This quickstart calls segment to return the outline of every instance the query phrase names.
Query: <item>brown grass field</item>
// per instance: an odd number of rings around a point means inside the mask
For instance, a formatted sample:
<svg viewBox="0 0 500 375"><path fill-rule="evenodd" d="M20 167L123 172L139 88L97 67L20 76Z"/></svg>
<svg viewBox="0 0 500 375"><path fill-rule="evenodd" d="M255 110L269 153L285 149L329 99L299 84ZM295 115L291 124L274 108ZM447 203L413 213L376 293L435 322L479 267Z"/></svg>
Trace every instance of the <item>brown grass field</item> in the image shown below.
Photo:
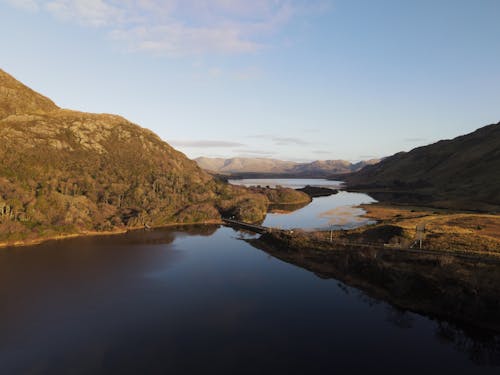
<svg viewBox="0 0 500 375"><path fill-rule="evenodd" d="M406 207L388 205L379 203L361 206L366 212L365 216L376 220L383 224L395 225L402 228L409 237L415 237L417 226L425 225L425 236L423 242L423 247L428 249L445 250L500 252L500 215L458 212L420 207Z"/></svg>

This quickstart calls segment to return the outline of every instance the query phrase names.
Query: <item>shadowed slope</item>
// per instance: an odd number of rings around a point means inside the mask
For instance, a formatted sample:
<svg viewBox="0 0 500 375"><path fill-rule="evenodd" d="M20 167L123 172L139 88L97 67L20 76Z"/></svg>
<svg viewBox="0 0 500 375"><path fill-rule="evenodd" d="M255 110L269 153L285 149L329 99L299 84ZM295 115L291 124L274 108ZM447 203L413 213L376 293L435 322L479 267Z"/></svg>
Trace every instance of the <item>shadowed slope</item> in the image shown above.
<svg viewBox="0 0 500 375"><path fill-rule="evenodd" d="M472 133L449 140L443 140L431 145L420 147L406 153L399 153L385 159L376 165L368 166L356 173L345 177L350 188L377 191L416 192L424 202L451 208L498 210L500 205L500 123L481 128ZM412 201L411 197L406 199ZM382 194L379 198L384 198Z"/></svg>

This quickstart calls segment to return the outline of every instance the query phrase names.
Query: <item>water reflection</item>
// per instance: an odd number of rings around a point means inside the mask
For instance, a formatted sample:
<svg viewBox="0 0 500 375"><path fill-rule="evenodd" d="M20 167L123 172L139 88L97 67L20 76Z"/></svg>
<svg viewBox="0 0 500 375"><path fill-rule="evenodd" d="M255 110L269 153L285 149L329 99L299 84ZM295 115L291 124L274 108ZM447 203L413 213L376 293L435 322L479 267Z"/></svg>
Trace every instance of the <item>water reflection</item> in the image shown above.
<svg viewBox="0 0 500 375"><path fill-rule="evenodd" d="M350 251L328 252L294 251L267 243L259 239L248 240L255 246L277 258L312 272L321 279L336 279L338 288L347 295L354 296L371 308L381 305L382 301L387 301L391 305L385 305L385 321L397 328L406 330L421 329L418 312L430 316L435 321L433 329L435 335L440 341L467 355L470 360L479 365L500 366L500 274L500 263L493 260L471 260L460 258L448 257L445 262L440 262L437 256L418 256L388 255L391 251L377 250Z"/></svg>
<svg viewBox="0 0 500 375"><path fill-rule="evenodd" d="M292 204L271 204L268 209L268 213L273 214L288 214L298 210L305 207L311 203L308 202L304 202L306 203Z"/></svg>
<svg viewBox="0 0 500 375"><path fill-rule="evenodd" d="M411 312L411 323L400 329L393 322L405 322L403 318L388 312L388 304L375 295L371 297L322 269L307 270L285 262L255 248L247 242L257 236L226 228L204 227L184 231L174 228L107 237L83 238L52 242L33 247L6 249L0 252L0 370L1 374L107 374L224 373L253 374L257 373L322 374L333 369L342 372L410 372L430 368L455 372L493 373L499 369L478 367L467 355L435 336L436 322Z"/></svg>
<svg viewBox="0 0 500 375"><path fill-rule="evenodd" d="M460 324L438 319L433 320L433 333L437 340L444 345L451 347L458 352L462 353L474 363L480 366L500 367L500 331L484 329L465 324ZM385 321L391 325L399 329L404 330L418 329L419 325L419 315L394 305L384 305L385 313ZM353 296L371 308L383 304L382 300L371 297L361 290L356 288L351 287L341 282L337 282L338 288L348 295Z"/></svg>
<svg viewBox="0 0 500 375"><path fill-rule="evenodd" d="M317 230L334 229L351 229L374 223L375 221L362 217L366 212L357 206L363 204L367 204L377 202L367 194L341 191L339 193L330 196L314 198L312 202L305 205L287 208L282 206L278 207L271 207L271 211L267 215L263 223L264 226L275 227L285 229L292 229L296 228ZM268 186L272 187L279 186L287 187L296 189L301 188L307 185L325 187L338 188L343 183L340 181L333 181L322 179L243 179L241 180L230 180L231 183L249 186Z"/></svg>
<svg viewBox="0 0 500 375"><path fill-rule="evenodd" d="M328 187L333 189L342 187L342 181L322 179L306 179L280 178L258 178L254 179L232 179L228 182L235 185L241 185L249 187L254 186L260 186L264 187L268 186L272 188L279 186L287 188L298 189L303 188L308 185L311 186L324 187Z"/></svg>
<svg viewBox="0 0 500 375"><path fill-rule="evenodd" d="M375 221L362 217L364 210L354 206L376 202L366 194L341 191L339 193L331 196L314 198L312 202L304 207L291 213L268 213L263 224L265 226L287 229L299 228L304 229L350 229L373 223Z"/></svg>
<svg viewBox="0 0 500 375"><path fill-rule="evenodd" d="M453 346L457 350L467 355L470 360L479 365L487 365L500 367L500 335L494 334L490 332L473 330L466 331L448 322L440 321L437 325L435 333L437 339L445 343Z"/></svg>

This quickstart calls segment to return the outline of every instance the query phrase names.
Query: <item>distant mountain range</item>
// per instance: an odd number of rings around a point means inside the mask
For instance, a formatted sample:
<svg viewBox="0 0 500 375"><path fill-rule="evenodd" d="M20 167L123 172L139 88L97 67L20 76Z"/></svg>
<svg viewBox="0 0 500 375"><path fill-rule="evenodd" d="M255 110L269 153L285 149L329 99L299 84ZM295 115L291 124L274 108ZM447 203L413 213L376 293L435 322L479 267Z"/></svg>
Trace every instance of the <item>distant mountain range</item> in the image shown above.
<svg viewBox="0 0 500 375"><path fill-rule="evenodd" d="M331 160L317 161L306 163L299 163L274 159L264 158L216 158L200 157L195 160L202 169L216 173L242 177L249 176L283 176L306 177L327 177L336 174L352 173L359 170L365 166L377 163L380 160L376 159L354 163L343 160Z"/></svg>
<svg viewBox="0 0 500 375"><path fill-rule="evenodd" d="M479 210L500 211L500 122L480 128L472 133L449 140L443 140L430 145L414 149L409 152L401 152L386 158L377 164L369 166L355 173L343 176L351 189L357 189L374 193L376 198L384 200L391 200L428 204L438 207Z"/></svg>

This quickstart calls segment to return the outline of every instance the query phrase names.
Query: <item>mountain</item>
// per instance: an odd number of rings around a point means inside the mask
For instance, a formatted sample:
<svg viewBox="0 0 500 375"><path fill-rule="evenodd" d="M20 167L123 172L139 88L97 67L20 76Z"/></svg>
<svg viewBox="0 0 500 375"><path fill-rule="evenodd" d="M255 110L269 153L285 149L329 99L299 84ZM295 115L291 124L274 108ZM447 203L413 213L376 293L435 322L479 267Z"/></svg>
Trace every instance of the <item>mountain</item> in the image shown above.
<svg viewBox="0 0 500 375"><path fill-rule="evenodd" d="M60 109L51 100L35 92L18 81L0 69L0 120L10 115L19 114L42 114L51 112Z"/></svg>
<svg viewBox="0 0 500 375"><path fill-rule="evenodd" d="M293 162L264 158L233 158L229 159L217 158L200 157L195 160L202 169L220 173L226 173L230 174L237 173L282 173L294 167L297 164Z"/></svg>
<svg viewBox="0 0 500 375"><path fill-rule="evenodd" d="M307 176L315 176L315 175L328 177L334 174L339 174L350 173L362 169L364 166L374 164L380 161L377 159L370 160L354 163L343 160L330 160L316 161L309 163L300 163L292 168L292 173L295 174Z"/></svg>
<svg viewBox="0 0 500 375"><path fill-rule="evenodd" d="M367 165L378 162L378 160L363 161L355 164L342 160L334 160L316 161L309 163L299 163L266 158L228 158L230 159L216 158L200 157L195 160L202 169L216 173L243 176L268 175L287 175L297 177L327 177L333 174L351 173L360 169Z"/></svg>
<svg viewBox="0 0 500 375"><path fill-rule="evenodd" d="M156 226L172 223L197 222L219 219L221 214L235 211L247 216L243 219L255 221L262 218L266 211L267 197L244 189L228 185L215 179L198 167L196 163L171 147L152 132L115 115L83 113L59 108L50 100L27 87L0 69L0 191L0 242L26 241L37 238L91 231L115 231L147 225Z"/></svg>
<svg viewBox="0 0 500 375"><path fill-rule="evenodd" d="M414 149L409 152L401 152L385 159L379 163L365 168L358 172L345 177L350 188L379 193L379 197L384 200L398 199L412 203L429 203L435 206L463 209L499 211L500 207L500 123L483 127L469 134L457 137L451 140L443 140L430 145ZM397 193L391 198L392 193Z"/></svg>

